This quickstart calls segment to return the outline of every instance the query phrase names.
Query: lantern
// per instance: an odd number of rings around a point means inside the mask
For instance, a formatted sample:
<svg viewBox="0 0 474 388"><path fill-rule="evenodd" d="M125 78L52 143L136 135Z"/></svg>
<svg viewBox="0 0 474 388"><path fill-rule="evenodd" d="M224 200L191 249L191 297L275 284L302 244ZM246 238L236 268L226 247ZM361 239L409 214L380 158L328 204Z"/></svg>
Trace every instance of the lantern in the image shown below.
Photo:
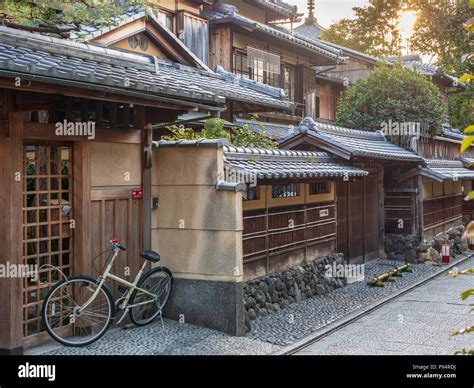
<svg viewBox="0 0 474 388"><path fill-rule="evenodd" d="M448 244L444 244L443 246L442 244L441 254L442 252L442 263L449 263L450 261L450 247Z"/></svg>

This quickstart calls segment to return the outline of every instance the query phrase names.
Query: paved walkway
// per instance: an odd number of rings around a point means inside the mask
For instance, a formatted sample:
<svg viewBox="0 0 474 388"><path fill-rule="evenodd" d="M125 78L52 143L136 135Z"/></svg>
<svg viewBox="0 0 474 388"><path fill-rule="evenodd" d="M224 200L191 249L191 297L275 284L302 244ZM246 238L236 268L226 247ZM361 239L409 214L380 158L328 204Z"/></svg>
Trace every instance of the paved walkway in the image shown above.
<svg viewBox="0 0 474 388"><path fill-rule="evenodd" d="M257 355L270 354L324 326L357 310L444 269L444 268L416 264L414 273L409 273L383 288L369 287L363 282L355 283L325 295L309 299L292 305L274 314L252 322L253 330L245 337L233 337L217 331L171 320L165 318L164 329L159 321L149 326L124 330L110 330L101 340L82 348L69 348L54 343L29 350L25 354L74 355L119 355L123 354L158 355L198 354L205 355ZM442 276L399 298L312 346L303 350L302 354L402 354L406 353L421 354L451 353L456 349L467 346L466 342L470 340L473 348L474 335L449 341L449 334L457 328L473 323L474 314L469 317L467 303L459 300L460 291L473 287L474 276L465 276L454 279ZM384 260L377 260L366 265L366 278L393 267L394 263ZM474 257L461 267L474 267Z"/></svg>
<svg viewBox="0 0 474 388"><path fill-rule="evenodd" d="M462 302L460 296L461 292L474 287L474 275L463 275L456 278L449 276L441 275L417 288L389 302L380 308L316 342L296 353L300 355L380 355L388 354L397 355L449 355L462 348L474 349L474 334L468 334L452 337L452 332L460 328L474 324L474 314L469 314L469 304L474 302L472 297ZM474 268L474 257L459 265L459 269Z"/></svg>

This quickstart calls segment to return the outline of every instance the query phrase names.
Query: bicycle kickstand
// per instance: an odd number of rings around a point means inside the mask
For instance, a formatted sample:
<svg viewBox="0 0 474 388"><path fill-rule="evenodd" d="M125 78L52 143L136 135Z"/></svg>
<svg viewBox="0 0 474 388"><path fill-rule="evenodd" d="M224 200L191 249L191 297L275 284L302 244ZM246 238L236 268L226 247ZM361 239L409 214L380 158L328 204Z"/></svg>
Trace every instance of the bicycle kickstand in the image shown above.
<svg viewBox="0 0 474 388"><path fill-rule="evenodd" d="M163 330L165 330L164 322L163 319L162 312L160 309L160 315L159 313L162 327Z"/></svg>

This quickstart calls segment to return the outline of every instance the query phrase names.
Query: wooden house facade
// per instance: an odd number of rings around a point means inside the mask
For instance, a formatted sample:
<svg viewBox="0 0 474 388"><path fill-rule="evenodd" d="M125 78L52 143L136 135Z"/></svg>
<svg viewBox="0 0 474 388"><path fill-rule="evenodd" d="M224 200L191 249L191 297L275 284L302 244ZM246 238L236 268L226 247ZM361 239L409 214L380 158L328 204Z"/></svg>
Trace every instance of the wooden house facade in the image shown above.
<svg viewBox="0 0 474 388"><path fill-rule="evenodd" d="M337 251L344 253L348 261L352 263L360 263L379 257L384 251L384 239L386 222L383 210L387 177L391 170L397 166L413 168L422 162L422 158L411 152L388 142L380 132L370 132L337 127L333 125L316 122L307 117L301 124L294 133L280 142L280 147L287 149L314 150L329 152L335 157L369 172L368 176L357 182L342 181L336 187L337 209Z"/></svg>
<svg viewBox="0 0 474 388"><path fill-rule="evenodd" d="M316 68L320 66L333 67L347 61L341 50L330 46L319 40L311 40L298 33L296 29L292 31L283 27L282 24L292 24L299 16L295 10L280 15L277 20L269 7L273 2L263 1L230 0L223 3L216 1L211 5L204 6L203 16L209 20L210 35L209 46L209 67L220 66L226 71L254 81L280 88L285 91L285 98L295 104L292 112L283 114L272 110L254 111L262 122L276 123L296 126L306 116L334 121L336 100L337 96L344 88L342 79L326 79L322 76L318 78ZM227 119L233 121L234 117L246 120L251 111L239 109L230 105ZM267 7L262 7L262 3L266 3Z"/></svg>
<svg viewBox="0 0 474 388"><path fill-rule="evenodd" d="M226 109L226 102L232 100L236 104L286 110L292 107L274 88L254 88L212 71L153 15L144 20L144 14L132 13L115 28L97 31L81 38L88 43L79 42L74 38L62 39L4 27L0 27L0 158L2 165L2 201L0 231L2 251L0 265L30 265L39 270L38 278L3 278L0 282L0 351L6 353L15 353L49 340L41 324L41 305L46 293L63 275L92 274L103 264L104 257L99 255L107 249L112 238L120 238L128 248L117 264L117 271L135 274L141 262L139 251L153 247L151 238L152 220L152 164L151 147L153 135L153 125L177 122L189 113L216 116ZM146 40L141 46L123 48L124 41L132 46Z"/></svg>
<svg viewBox="0 0 474 388"><path fill-rule="evenodd" d="M153 246L159 246L163 264L172 269L177 278L166 313L174 319L184 314L187 322L200 324L236 335L245 335L243 296L244 282L314 260L336 251L338 232L336 187L341 180L358 181L369 175L369 171L341 162L323 152L233 147L221 140L202 140L159 141L155 143L154 165L161 166L153 172L153 193L168 204L157 209L152 231Z"/></svg>

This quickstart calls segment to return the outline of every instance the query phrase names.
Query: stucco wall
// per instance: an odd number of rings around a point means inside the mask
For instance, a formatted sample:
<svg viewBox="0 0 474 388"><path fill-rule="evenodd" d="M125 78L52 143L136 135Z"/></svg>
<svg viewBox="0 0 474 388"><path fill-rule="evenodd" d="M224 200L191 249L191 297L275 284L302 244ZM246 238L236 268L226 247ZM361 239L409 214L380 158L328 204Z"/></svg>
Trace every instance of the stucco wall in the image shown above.
<svg viewBox="0 0 474 388"><path fill-rule="evenodd" d="M99 142L91 142L91 147L90 151L91 157L91 188L110 187L114 187L141 186L141 146L137 144L111 143Z"/></svg>
<svg viewBox="0 0 474 388"><path fill-rule="evenodd" d="M153 164L152 193L159 198L158 208L152 212L152 249L158 251L162 257L161 264L170 268L176 277L206 280L241 281L243 269L242 264L242 194L229 191L216 190L217 177L222 176L223 164L223 149L209 148L155 148Z"/></svg>

